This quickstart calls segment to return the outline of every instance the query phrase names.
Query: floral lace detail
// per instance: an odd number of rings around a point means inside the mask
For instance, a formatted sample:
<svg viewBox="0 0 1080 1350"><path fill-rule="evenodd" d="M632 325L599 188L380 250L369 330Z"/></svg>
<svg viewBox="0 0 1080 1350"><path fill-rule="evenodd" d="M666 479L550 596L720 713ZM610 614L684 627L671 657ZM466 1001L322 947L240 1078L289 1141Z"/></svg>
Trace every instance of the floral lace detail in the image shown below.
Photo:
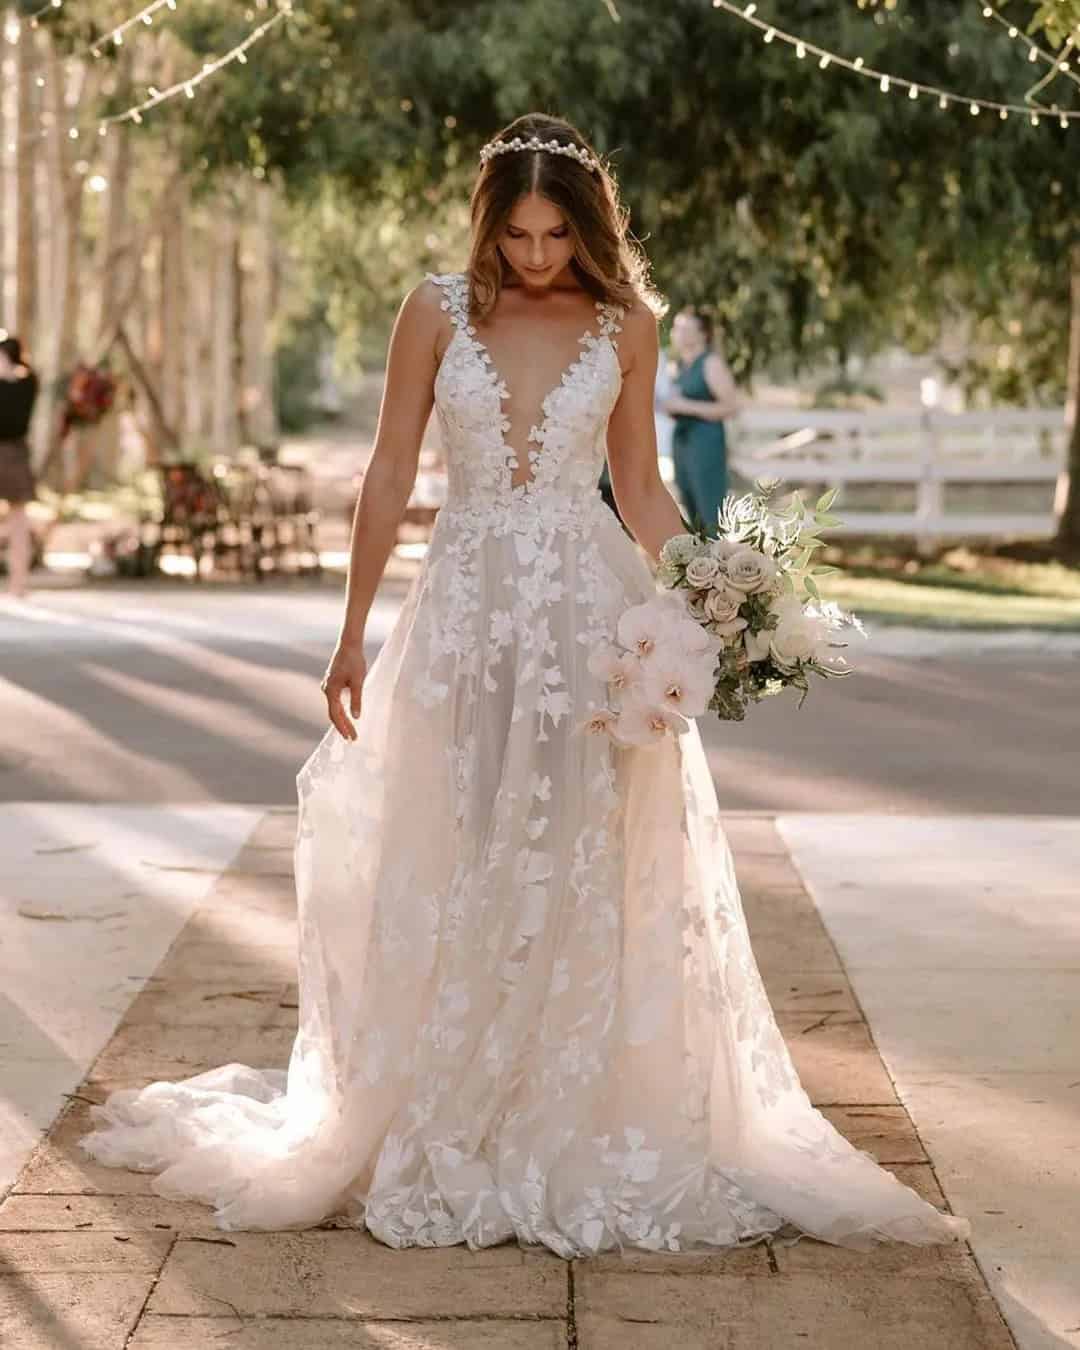
<svg viewBox="0 0 1080 1350"><path fill-rule="evenodd" d="M670 1253L805 1233L860 1248L888 1238L918 1243L944 1241L965 1231L848 1144L810 1104L793 1069L754 960L708 764L696 726L653 749L624 750L579 728L607 693L587 668L591 645L611 637L621 610L654 594L651 572L596 492L607 422L620 390L617 309L600 307L598 328L544 402L529 482L514 486L501 402L506 392L468 321L464 277L434 277L456 329L436 377L436 404L448 456L450 488L423 565L366 680L355 742L328 731L297 775L300 816L295 855L299 917L300 1019L287 1073L231 1064L182 1082L111 1095L84 1147L103 1162L160 1172L155 1190L212 1203L222 1228L302 1228L342 1214L392 1246L496 1243L514 1237L572 1257L629 1245Z"/></svg>

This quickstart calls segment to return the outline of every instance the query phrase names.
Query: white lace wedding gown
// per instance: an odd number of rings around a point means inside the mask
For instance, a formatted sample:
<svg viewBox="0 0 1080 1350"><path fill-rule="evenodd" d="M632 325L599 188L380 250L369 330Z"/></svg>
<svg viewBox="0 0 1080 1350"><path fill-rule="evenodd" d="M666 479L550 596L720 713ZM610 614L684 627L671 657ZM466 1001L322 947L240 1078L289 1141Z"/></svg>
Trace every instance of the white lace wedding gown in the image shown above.
<svg viewBox="0 0 1080 1350"><path fill-rule="evenodd" d="M619 749L579 725L606 692L585 668L591 645L611 635L621 609L655 593L648 568L597 492L608 419L619 393L618 309L598 305L596 321L529 434L532 481L513 486L506 385L468 320L465 278L435 275L455 331L436 378L436 405L449 463L449 490L424 565L366 681L356 743L329 731L298 775L300 815L295 857L299 912L300 1026L287 1073L232 1064L185 1081L112 1094L83 1145L103 1163L159 1171L155 1190L212 1203L222 1228L296 1228L344 1214L390 1245L540 1243L567 1257L624 1245L674 1251L751 1241L781 1230L860 1248L888 1238L922 1244L963 1236L966 1222L939 1212L853 1147L813 1108L798 1081L759 979L697 726L654 749Z"/></svg>

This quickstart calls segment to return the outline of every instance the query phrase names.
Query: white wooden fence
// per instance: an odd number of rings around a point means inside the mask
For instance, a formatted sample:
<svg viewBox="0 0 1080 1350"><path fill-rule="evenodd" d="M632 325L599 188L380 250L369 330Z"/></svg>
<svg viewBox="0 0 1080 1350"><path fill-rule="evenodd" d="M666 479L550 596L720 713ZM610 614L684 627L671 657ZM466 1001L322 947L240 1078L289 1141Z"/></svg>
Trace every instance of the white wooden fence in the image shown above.
<svg viewBox="0 0 1080 1350"><path fill-rule="evenodd" d="M1067 427L1062 411L996 410L988 413L799 411L745 410L731 427L732 465L748 480L770 475L791 484L841 488L835 509L844 518L844 532L852 534L895 534L929 539L935 537L1045 537L1055 533L1054 487L1064 473ZM997 497L1005 485L1044 485L1046 506L1039 510L1009 510L947 511L945 489L948 484L998 485ZM911 510L853 510L844 506L844 485L907 485L914 488Z"/></svg>

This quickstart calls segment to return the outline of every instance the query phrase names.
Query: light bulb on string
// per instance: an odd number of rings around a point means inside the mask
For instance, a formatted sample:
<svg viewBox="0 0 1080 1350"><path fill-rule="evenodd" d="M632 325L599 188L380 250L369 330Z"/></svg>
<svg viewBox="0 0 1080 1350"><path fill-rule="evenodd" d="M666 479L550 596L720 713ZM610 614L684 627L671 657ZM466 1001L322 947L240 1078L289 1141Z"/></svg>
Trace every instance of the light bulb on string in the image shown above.
<svg viewBox="0 0 1080 1350"><path fill-rule="evenodd" d="M868 66L865 57L850 58L835 52L830 52L757 16L758 6L734 0L712 0L712 7L733 15L759 31L767 45L778 39L791 46L800 60L812 53L821 71L835 63L856 74L877 81L881 92L888 93L896 89L905 90L909 101L916 101L924 95L936 98L940 109L945 112L953 103L967 106L972 116L978 116L984 109L1005 121L1011 112L1028 115L1036 126L1041 124L1029 94L1023 104L984 99L915 82ZM1007 24L990 0L980 0L980 10L985 18L990 18L1009 29L1010 36L1021 36L1029 48L1029 60L1045 59L1052 66L1054 74L1063 73L1080 85L1080 78L1074 74L1067 50L1054 57L1036 46L1014 25ZM1080 111L1062 111L1056 106L1042 111L1054 116L1063 128L1080 119ZM278 0L279 8L288 13L290 0Z"/></svg>

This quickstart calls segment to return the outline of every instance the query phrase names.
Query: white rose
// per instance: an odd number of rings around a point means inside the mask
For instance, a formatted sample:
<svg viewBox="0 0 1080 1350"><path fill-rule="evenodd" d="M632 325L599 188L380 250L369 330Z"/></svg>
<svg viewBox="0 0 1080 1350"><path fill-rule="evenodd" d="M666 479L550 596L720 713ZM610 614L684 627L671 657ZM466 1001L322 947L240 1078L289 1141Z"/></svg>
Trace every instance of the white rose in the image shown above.
<svg viewBox="0 0 1080 1350"><path fill-rule="evenodd" d="M709 541L708 552L710 556L722 562L724 561L741 547L721 537Z"/></svg>
<svg viewBox="0 0 1080 1350"><path fill-rule="evenodd" d="M773 635L772 630L763 630L755 634L748 629L744 633L744 646L749 661L753 662L765 660L769 656L771 639Z"/></svg>
<svg viewBox="0 0 1080 1350"><path fill-rule="evenodd" d="M686 565L694 558L699 556L705 551L706 545L700 538L692 534L681 534L670 537L663 545L660 554L660 562L665 563Z"/></svg>
<svg viewBox="0 0 1080 1350"><path fill-rule="evenodd" d="M783 621L771 635L770 653L776 665L785 670L793 670L798 663L812 658L817 647L819 635L816 626L800 618L794 618Z"/></svg>
<svg viewBox="0 0 1080 1350"><path fill-rule="evenodd" d="M706 619L715 622L726 623L734 619L738 616L739 607L744 598L740 593L725 588L720 588L709 591L704 601L704 614Z"/></svg>
<svg viewBox="0 0 1080 1350"><path fill-rule="evenodd" d="M707 588L713 584L720 573L720 564L717 559L706 554L693 558L686 566L686 581L695 588Z"/></svg>
<svg viewBox="0 0 1080 1350"><path fill-rule="evenodd" d="M775 561L759 551L745 545L729 555L725 563L725 571L729 585L745 593L752 593L767 588L776 576L778 570Z"/></svg>
<svg viewBox="0 0 1080 1350"><path fill-rule="evenodd" d="M686 604L687 612L691 618L700 623L706 622L707 616L705 609L706 593L692 595L688 600Z"/></svg>

